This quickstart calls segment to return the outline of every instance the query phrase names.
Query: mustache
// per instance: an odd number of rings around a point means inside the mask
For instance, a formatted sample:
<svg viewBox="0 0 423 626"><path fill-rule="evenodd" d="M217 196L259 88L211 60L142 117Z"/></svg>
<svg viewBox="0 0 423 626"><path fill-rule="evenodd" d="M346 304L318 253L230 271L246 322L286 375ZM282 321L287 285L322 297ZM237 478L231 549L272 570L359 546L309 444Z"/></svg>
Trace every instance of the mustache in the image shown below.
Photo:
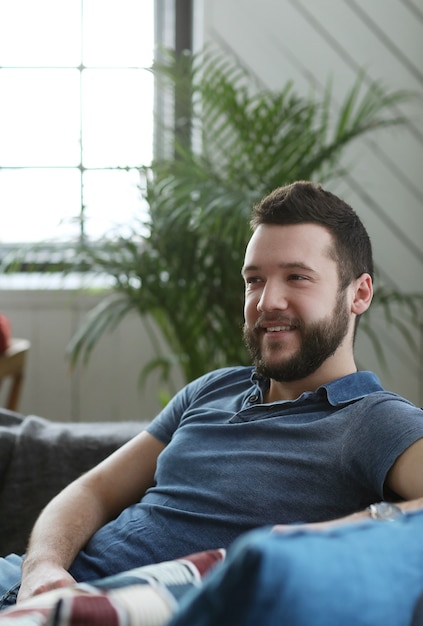
<svg viewBox="0 0 423 626"><path fill-rule="evenodd" d="M262 326L264 324L271 322L278 322L282 326L290 326L296 328L303 329L304 325L303 321L297 317L289 317L280 313L275 313L273 314L262 314L256 321L253 328L255 330L259 330Z"/></svg>

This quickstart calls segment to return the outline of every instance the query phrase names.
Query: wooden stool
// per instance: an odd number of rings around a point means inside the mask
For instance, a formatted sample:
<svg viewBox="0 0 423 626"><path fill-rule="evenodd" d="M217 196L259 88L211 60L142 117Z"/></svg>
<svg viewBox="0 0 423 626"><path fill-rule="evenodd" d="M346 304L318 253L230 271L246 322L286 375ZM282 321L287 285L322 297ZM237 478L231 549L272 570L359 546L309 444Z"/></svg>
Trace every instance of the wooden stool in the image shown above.
<svg viewBox="0 0 423 626"><path fill-rule="evenodd" d="M8 349L0 357L0 386L4 377L8 377L12 378L6 406L7 410L17 411L20 398L21 387L23 378L27 353L30 347L30 342L24 339L12 338Z"/></svg>

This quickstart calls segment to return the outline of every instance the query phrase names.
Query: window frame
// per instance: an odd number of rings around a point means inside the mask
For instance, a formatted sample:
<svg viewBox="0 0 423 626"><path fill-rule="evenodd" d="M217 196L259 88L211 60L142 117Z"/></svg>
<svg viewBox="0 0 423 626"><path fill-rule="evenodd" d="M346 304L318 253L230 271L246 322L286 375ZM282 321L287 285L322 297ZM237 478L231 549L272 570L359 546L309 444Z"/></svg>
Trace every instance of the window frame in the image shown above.
<svg viewBox="0 0 423 626"><path fill-rule="evenodd" d="M155 60L161 47L175 48L176 54L180 54L186 49L192 50L193 0L153 0L154 10L154 20ZM163 129L170 124L176 129L177 109L175 104L177 98L171 103L165 101L158 81L154 81L153 126L153 143L152 150L153 158L159 158L163 153ZM21 264L18 271L34 271L34 267L38 267L42 270L52 265L46 253L46 246L40 257L37 253L38 240L23 247L33 249L32 261ZM79 238L81 242L84 238L84 207L82 195L83 176L86 171L94 171L100 168L89 168L85 167L82 160L82 148L81 146L79 164L75 166L69 166L69 169L78 170L81 182L81 198L78 217L80 221ZM18 242L0 242L0 262L21 248L22 244ZM134 169L129 166L121 167L116 166L101 168L107 170L129 170ZM15 169L38 169L38 166L21 166ZM4 169L13 169L9 166L1 166L0 171ZM80 68L80 80L85 68ZM54 253L54 243L49 249Z"/></svg>

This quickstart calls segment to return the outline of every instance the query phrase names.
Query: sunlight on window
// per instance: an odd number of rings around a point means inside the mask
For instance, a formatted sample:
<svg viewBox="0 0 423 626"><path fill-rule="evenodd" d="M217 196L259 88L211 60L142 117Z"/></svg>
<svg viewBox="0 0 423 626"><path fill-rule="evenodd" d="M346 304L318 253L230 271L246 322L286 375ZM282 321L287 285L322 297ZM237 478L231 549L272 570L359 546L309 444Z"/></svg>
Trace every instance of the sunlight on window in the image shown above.
<svg viewBox="0 0 423 626"><path fill-rule="evenodd" d="M75 236L77 228L73 223L68 221L72 215L77 214L81 201L81 176L78 169L35 169L29 168L20 170L0 170L0 202L2 218L1 237L0 242L26 242L60 238L68 239Z"/></svg>
<svg viewBox="0 0 423 626"><path fill-rule="evenodd" d="M0 128L0 165L14 167L25 166L78 166L80 161L79 71L71 68L65 71L57 69L40 69L2 69L0 73L1 92L4 96L1 103Z"/></svg>
<svg viewBox="0 0 423 626"><path fill-rule="evenodd" d="M86 236L98 238L110 229L144 215L146 210L139 189L139 167L151 163L153 138L153 77L147 69L153 63L154 27L153 0L16 0L0 0L0 91L1 95L0 136L0 203L2 215L9 218L1 223L0 243L77 238L83 230Z"/></svg>
<svg viewBox="0 0 423 626"><path fill-rule="evenodd" d="M151 159L151 135L153 86L151 80L147 80L143 70L89 70L82 73L83 148L83 162L85 167L114 167L137 166Z"/></svg>
<svg viewBox="0 0 423 626"><path fill-rule="evenodd" d="M0 0L0 65L21 67L30 66L40 67L44 66L49 67L76 66L80 63L81 45L81 7L79 1L71 0Z"/></svg>

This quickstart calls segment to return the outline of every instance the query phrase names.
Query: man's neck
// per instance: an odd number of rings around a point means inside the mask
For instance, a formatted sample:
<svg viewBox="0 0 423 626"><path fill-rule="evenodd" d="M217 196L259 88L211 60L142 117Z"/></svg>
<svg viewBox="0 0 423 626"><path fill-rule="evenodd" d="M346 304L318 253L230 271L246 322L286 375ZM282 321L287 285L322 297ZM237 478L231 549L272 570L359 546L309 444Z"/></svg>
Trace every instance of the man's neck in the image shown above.
<svg viewBox="0 0 423 626"><path fill-rule="evenodd" d="M284 400L293 400L297 398L304 392L313 392L323 385L343 377L356 372L358 370L353 359L351 362L339 365L335 369L333 365L327 362L321 366L318 370L309 376L300 380L289 382L277 381L271 378L269 387L265 395L265 402L274 402Z"/></svg>

